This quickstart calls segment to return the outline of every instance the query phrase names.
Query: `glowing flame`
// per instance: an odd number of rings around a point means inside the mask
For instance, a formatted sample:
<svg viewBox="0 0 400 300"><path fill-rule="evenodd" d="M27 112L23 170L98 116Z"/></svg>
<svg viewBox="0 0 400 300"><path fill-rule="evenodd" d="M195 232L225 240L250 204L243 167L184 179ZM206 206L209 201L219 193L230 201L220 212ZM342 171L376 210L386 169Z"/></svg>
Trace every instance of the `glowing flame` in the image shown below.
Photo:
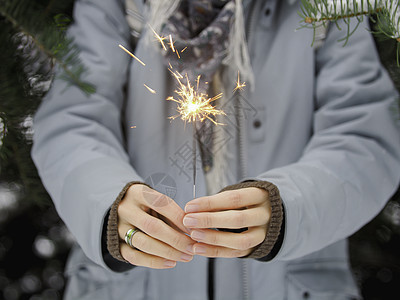
<svg viewBox="0 0 400 300"><path fill-rule="evenodd" d="M180 80L184 78L180 73L176 71L175 72L170 69L170 71L173 75L178 83L178 88L175 92L178 96L178 100L171 96L166 99L178 103L177 111L180 114L170 117L172 119L179 117L186 122L194 122L197 120L201 122L208 119L214 123L214 124L219 125L211 116L222 115L226 114L221 110L216 109L211 103L216 100L222 97L222 93L212 98L208 97L208 95L200 92L192 86L186 74L186 79L187 83L185 86ZM197 82L201 79L199 75Z"/></svg>

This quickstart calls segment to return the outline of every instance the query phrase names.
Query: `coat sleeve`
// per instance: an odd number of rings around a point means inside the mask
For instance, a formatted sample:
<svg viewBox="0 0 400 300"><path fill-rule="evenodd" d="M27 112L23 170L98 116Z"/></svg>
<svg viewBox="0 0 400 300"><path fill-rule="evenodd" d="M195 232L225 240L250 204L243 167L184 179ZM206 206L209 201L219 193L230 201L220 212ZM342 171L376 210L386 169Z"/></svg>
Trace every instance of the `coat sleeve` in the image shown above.
<svg viewBox="0 0 400 300"><path fill-rule="evenodd" d="M95 262L105 267L101 252L101 239L104 217L111 205L127 182L141 179L130 165L128 156L125 150L121 125L121 110L124 99L123 87L127 80L130 57L118 48L118 44L128 45L130 32L125 20L123 4L118 0L80 0L75 2L74 13L74 21L69 30L69 35L73 37L80 51L80 58L88 70L83 79L94 84L97 92L89 96L74 86L68 86L65 81L56 77L48 94L45 98L34 119L34 143L32 155L44 185L54 201L57 211L88 257Z"/></svg>
<svg viewBox="0 0 400 300"><path fill-rule="evenodd" d="M283 244L275 259L287 260L294 259L313 252L351 235L375 216L383 207L398 185L400 174L400 149L399 116L396 110L398 95L386 72L380 64L372 38L365 28L366 24L361 24L360 28L351 36L348 44L344 46L338 40L342 38L345 30L340 31L335 26L331 26L325 44L316 55L315 111L312 136L299 161L290 165L271 170L261 175L256 179L270 181L278 187L284 204L286 220Z"/></svg>

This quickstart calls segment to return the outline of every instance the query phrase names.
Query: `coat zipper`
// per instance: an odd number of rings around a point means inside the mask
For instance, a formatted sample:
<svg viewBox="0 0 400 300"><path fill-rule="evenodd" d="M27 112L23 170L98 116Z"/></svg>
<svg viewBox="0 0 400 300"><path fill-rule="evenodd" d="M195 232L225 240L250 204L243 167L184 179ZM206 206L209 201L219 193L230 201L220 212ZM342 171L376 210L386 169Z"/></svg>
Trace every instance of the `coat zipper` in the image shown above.
<svg viewBox="0 0 400 300"><path fill-rule="evenodd" d="M240 180L243 180L247 175L246 153L245 136L245 130L244 125L245 117L243 114L241 99L241 95L240 92L236 98L237 106L236 112L237 116L238 130L238 134L239 168L239 172ZM248 265L246 260L242 258L242 262L243 294L243 300L250 300L249 293Z"/></svg>
<svg viewBox="0 0 400 300"><path fill-rule="evenodd" d="M245 134L245 127L244 120L245 122L245 117L243 113L241 102L241 94L239 93L237 97L238 111L238 133L239 151L240 173L240 179L244 179L247 175L246 153ZM247 22L246 23L246 35L248 46L251 41L251 36L255 23L254 25L255 14L257 10L255 9L257 0L253 0L250 4ZM249 267L247 262L244 258L242 261L243 294L243 300L250 300L249 279Z"/></svg>
<svg viewBox="0 0 400 300"><path fill-rule="evenodd" d="M241 108L242 106L240 100L241 97L240 92L236 99L238 105L236 110L237 116L238 127L239 167L240 168L239 173L241 179L247 176L246 156L244 136L244 117L241 113ZM215 280L215 260L212 258L208 258L208 300L214 300L215 296L215 286L214 288ZM250 300L248 273L248 265L246 260L242 260L242 265L243 291L243 300ZM247 42L249 43L251 35L251 30L254 26L253 22L255 11L255 6L256 0L251 1L248 15L249 16L246 23L246 32Z"/></svg>

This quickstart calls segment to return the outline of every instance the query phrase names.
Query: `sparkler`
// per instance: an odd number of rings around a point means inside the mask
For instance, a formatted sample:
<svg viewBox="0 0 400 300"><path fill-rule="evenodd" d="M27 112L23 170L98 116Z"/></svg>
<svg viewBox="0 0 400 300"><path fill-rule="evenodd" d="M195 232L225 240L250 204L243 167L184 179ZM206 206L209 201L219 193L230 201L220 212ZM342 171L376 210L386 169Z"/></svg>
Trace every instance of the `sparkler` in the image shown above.
<svg viewBox="0 0 400 300"><path fill-rule="evenodd" d="M171 96L166 99L178 103L177 112L178 114L169 118L174 119L180 117L184 122L193 123L193 198L196 198L196 171L197 141L196 122L198 121L202 122L208 119L216 125L221 125L215 121L213 117L220 115L226 115L223 111L215 108L212 104L212 102L222 97L222 93L219 94L211 98L206 94L199 91L200 76L197 77L197 83L196 90L192 84L191 84L187 75L183 76L178 72L171 69L169 69L176 80L178 84L178 89L174 91L178 96L178 100ZM182 79L186 79L187 83L186 85L182 83Z"/></svg>
<svg viewBox="0 0 400 300"><path fill-rule="evenodd" d="M193 198L196 198L196 153L197 139L196 122L201 122L208 120L217 125L223 125L215 120L216 115L226 115L223 111L215 108L211 103L222 97L222 93L219 94L213 97L209 97L206 93L199 91L200 76L198 76L196 82L196 88L190 81L186 73L185 76L181 75L178 71L174 71L172 66L169 62L169 70L178 83L178 88L174 92L179 96L175 99L172 95L165 100L173 101L178 104L177 109L178 114L174 116L168 117L171 119L181 118L184 122L193 123ZM162 46L165 51L168 51L164 41L166 37L161 36L150 26L157 40ZM171 35L169 35L169 45L171 50L176 53L177 57L180 59L179 51L175 48L173 40ZM120 44L119 47L130 55L145 67L145 64L137 57ZM233 92L237 90L242 90L246 83L240 83L239 71L238 73L237 85ZM157 92L145 84L144 85L151 93L155 94ZM183 52L188 48L186 47L180 51ZM181 81L186 80L186 85ZM131 128L136 128L136 126L132 126Z"/></svg>

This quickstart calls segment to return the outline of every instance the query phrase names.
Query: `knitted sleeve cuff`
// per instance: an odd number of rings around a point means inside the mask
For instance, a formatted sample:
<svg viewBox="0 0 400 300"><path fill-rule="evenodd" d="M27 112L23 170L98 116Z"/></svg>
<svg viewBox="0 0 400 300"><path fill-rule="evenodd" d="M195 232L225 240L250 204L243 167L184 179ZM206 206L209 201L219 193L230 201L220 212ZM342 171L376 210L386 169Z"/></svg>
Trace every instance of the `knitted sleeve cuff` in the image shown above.
<svg viewBox="0 0 400 300"><path fill-rule="evenodd" d="M279 192L278 188L273 184L269 182L265 181L248 181L226 187L221 191L233 190L251 187L255 187L263 189L267 191L269 195L269 199L271 208L271 216L267 233L265 238L263 242L257 246L255 248L246 258L253 258L257 259L262 258L266 256L270 253L278 239L280 232L283 220L283 210L282 201Z"/></svg>
<svg viewBox="0 0 400 300"><path fill-rule="evenodd" d="M110 211L107 224L107 248L112 257L120 261L128 263L122 256L120 252L120 239L118 231L118 206L124 197L127 191L132 185L137 184L142 184L148 186L148 185L142 182L137 181L133 181L126 184L125 186L119 194L117 198L112 205Z"/></svg>

